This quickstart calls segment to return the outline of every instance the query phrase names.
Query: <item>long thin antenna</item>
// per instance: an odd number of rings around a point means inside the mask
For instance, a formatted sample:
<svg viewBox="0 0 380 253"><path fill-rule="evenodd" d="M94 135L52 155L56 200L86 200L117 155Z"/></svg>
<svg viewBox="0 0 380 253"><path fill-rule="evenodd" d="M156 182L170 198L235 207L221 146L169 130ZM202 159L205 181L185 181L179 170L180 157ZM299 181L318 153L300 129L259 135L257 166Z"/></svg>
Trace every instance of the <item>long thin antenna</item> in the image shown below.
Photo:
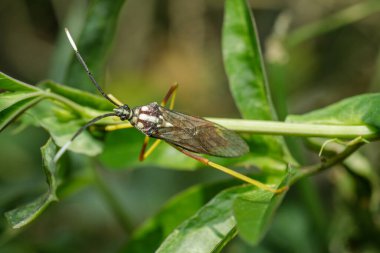
<svg viewBox="0 0 380 253"><path fill-rule="evenodd" d="M56 163L65 152L73 141L75 140L78 135L82 133L85 129L92 125L96 122L106 117L115 116L117 115L114 113L107 113L94 118L94 119L91 120L79 129L68 142L64 144L61 148L56 154L54 158L54 162Z"/></svg>
<svg viewBox="0 0 380 253"><path fill-rule="evenodd" d="M104 97L108 100L113 104L118 107L120 106L110 98L102 89L96 81L85 62L80 54L74 41L68 29L66 28L65 27L65 31L68 39L79 61L87 73L88 76L91 81L95 86L101 94Z"/></svg>

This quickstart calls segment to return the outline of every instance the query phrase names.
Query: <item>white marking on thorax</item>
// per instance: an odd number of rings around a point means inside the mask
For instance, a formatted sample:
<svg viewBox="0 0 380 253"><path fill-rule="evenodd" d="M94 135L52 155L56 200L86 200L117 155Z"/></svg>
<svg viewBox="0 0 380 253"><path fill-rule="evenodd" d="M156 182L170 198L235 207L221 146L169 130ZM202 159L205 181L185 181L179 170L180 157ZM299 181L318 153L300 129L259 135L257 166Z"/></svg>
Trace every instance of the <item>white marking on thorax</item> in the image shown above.
<svg viewBox="0 0 380 253"><path fill-rule="evenodd" d="M158 123L159 121L159 119L157 117L145 114L140 114L139 116L139 120L146 121L153 123Z"/></svg>
<svg viewBox="0 0 380 253"><path fill-rule="evenodd" d="M141 111L146 111L144 112L148 111L149 111L149 110L148 106L142 106L141 109Z"/></svg>
<svg viewBox="0 0 380 253"><path fill-rule="evenodd" d="M137 128L142 129L144 126L145 125L141 122L138 122L137 124Z"/></svg>

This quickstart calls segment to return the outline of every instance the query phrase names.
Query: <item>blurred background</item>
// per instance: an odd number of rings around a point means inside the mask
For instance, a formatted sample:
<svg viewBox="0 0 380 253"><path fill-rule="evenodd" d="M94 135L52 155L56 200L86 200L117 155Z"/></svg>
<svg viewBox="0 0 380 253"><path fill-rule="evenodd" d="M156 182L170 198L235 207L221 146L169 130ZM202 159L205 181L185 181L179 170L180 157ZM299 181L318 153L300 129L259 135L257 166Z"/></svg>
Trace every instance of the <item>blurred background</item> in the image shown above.
<svg viewBox="0 0 380 253"><path fill-rule="evenodd" d="M376 1L352 0L250 0L267 65L269 82L275 91L273 95L281 120L289 113L303 113L327 105L343 98L366 92L378 92L380 88L380 8ZM213 117L240 117L229 92L221 54L221 34L224 1L185 0L143 1L129 0L124 3L111 49L107 53L105 75L100 81L107 91L117 95L119 99L133 106L161 100L172 83L179 82L180 86L176 102L177 110L195 115ZM90 5L89 1L0 0L0 71L30 84L51 78L62 83L66 61L60 69L60 53L71 54L69 44L63 36L63 29L66 25L76 36L80 30ZM377 243L370 237L355 237L362 224L352 224L350 207L336 209L336 203L345 199L330 195L329 175L321 175L312 182L303 182L287 196L263 245L256 252L318 252L348 250L352 252L380 252ZM104 202L100 193L94 187L84 187L82 190L53 205L33 223L22 231L9 231L3 217L0 223L2 232L0 252L111 252L121 248L128 237ZM45 178L41 166L40 148L49 136L41 129L31 128L19 132L16 123L0 134L0 213L4 212L37 196L46 189ZM145 168L134 172L101 170L102 174L120 200L123 207L129 212L135 226L157 211L170 196L207 176L207 172L180 172ZM253 249L236 239L224 252L252 252ZM333 231L325 229L329 220L336 215L343 217L333 229L348 232L335 239ZM373 164L380 164L376 145L365 149ZM365 230L374 236L378 233L371 220ZM282 93L282 101L275 99ZM350 232L344 225L350 224Z"/></svg>

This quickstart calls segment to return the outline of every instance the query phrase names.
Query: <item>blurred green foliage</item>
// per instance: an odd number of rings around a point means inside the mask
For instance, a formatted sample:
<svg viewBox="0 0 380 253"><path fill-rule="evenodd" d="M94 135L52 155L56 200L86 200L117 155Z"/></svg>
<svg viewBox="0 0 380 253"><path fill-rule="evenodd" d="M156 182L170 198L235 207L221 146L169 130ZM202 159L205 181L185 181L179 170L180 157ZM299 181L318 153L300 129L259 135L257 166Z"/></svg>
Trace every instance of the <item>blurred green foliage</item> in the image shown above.
<svg viewBox="0 0 380 253"><path fill-rule="evenodd" d="M11 229L4 218L0 219L0 252L84 252L108 252L113 251L136 252L152 252L160 246L159 252L187 252L182 248L189 244L203 252L378 252L380 193L377 166L378 149L376 142L366 146L362 155L357 153L340 166L318 177L316 181L304 179L291 190L276 213L272 226L268 223L282 199L268 193L241 186L235 181L210 170L186 172L202 165L183 156L170 147L162 145L152 159L141 164L137 162L138 149L143 137L132 129L107 134L96 128L80 137L71 150L89 155L99 154L105 148L100 157L101 164L77 154L68 154L63 160L58 171L49 163L55 148L50 140L43 150L44 163L38 151L48 139L40 127L46 129L58 145L63 145L81 125L98 113L109 109L107 103L95 96L54 83L61 82L85 90L93 90L85 74L75 60L63 35L63 26L69 26L79 38L79 46L90 67L105 89L132 105L160 100L170 83L177 81L181 84L176 107L191 114L238 117L238 110L245 118L264 119L277 119L268 94L269 87L280 118L284 120L288 111L300 114L361 92L379 90L379 15L380 5L378 1L302 1L287 3L280 1L251 1L264 51L261 56L255 29L251 25L250 14L243 1L184 1L115 1L95 0L86 5L85 1L59 2L37 1L33 3L5 1L0 4L0 27L4 28L0 46L0 70L26 83L39 83L36 88L2 75L2 89L12 93L2 93L0 125L2 129L28 108L47 96L46 91L74 102L77 106L72 107L60 101L45 100L26 112L18 124L13 124L1 133L0 172L0 209L2 213L27 203L35 203L34 210L42 210L53 198L44 198L46 189L44 170L48 180L48 196L58 195L61 201L51 206L34 222L19 230ZM300 144L286 139L287 147L281 137L246 135L253 153L246 159L215 159L222 164L238 164L270 167L271 160L286 165L296 156L300 164L308 164L317 159ZM374 100L364 97L360 104L371 111L363 121L367 124L377 126ZM261 181L280 184L285 178L281 172L262 176ZM321 117L313 112L308 116L299 116L301 122L317 120ZM321 140L310 140L306 143L316 150L321 146ZM14 212L7 215L16 222L26 217ZM223 68L222 50L232 96L229 91ZM326 109L323 117L333 117L337 111ZM326 147L326 154L333 154L337 151L334 145ZM346 115L361 116L351 110L340 120L345 124ZM214 183L217 178L228 178L224 183ZM49 202L31 202L39 197ZM263 58L268 70L268 82L266 77ZM39 82L49 76L53 81ZM59 188L54 182L56 175L59 179ZM341 112L348 108L336 105ZM110 171L102 166L120 169ZM169 168L177 170L158 170L158 168ZM239 230L242 236L235 238ZM164 205L165 201L178 194Z"/></svg>

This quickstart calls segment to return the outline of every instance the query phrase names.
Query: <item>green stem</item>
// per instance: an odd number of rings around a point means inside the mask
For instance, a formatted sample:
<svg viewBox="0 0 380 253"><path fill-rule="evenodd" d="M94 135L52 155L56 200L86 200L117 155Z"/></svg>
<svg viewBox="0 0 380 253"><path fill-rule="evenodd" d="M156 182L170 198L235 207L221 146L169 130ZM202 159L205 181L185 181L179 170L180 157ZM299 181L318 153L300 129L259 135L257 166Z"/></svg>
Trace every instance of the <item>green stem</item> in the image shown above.
<svg viewBox="0 0 380 253"><path fill-rule="evenodd" d="M299 170L292 178L290 182L290 185L305 177L307 177L325 170L333 166L342 162L353 153L366 143L365 141L357 141L357 142L351 145L349 145L340 153L328 160L320 163L320 164L311 165Z"/></svg>
<svg viewBox="0 0 380 253"><path fill-rule="evenodd" d="M380 2L377 0L369 0L347 7L347 8L321 20L315 22L301 27L289 34L286 41L289 46L293 47L309 39L317 36L331 31L343 26L360 20L369 16L370 15L380 11Z"/></svg>
<svg viewBox="0 0 380 253"><path fill-rule="evenodd" d="M229 129L234 131L251 133L275 135L300 136L305 137L316 137L339 138L354 138L360 136L366 139L370 139L377 136L375 129L365 125L327 125L317 124L295 123L291 123L275 121L245 120L241 119L211 118L206 118L206 119L221 125ZM43 96L63 103L71 108L83 117L92 118L101 114L100 112L95 110L91 111L80 105L64 97L54 93L44 92ZM115 123L113 121L108 123Z"/></svg>
<svg viewBox="0 0 380 253"><path fill-rule="evenodd" d="M281 135L286 135L308 137L348 138L354 138L360 136L366 139L370 139L377 136L377 132L372 128L365 125L330 125L314 124L296 123L292 123L273 121L248 120L236 119L208 118L206 119L214 122L234 131L260 134Z"/></svg>
<svg viewBox="0 0 380 253"><path fill-rule="evenodd" d="M44 92L45 99L46 98L47 98L59 101L60 102L61 102L77 112L82 115L83 109L83 107L62 96L54 93L48 92Z"/></svg>

